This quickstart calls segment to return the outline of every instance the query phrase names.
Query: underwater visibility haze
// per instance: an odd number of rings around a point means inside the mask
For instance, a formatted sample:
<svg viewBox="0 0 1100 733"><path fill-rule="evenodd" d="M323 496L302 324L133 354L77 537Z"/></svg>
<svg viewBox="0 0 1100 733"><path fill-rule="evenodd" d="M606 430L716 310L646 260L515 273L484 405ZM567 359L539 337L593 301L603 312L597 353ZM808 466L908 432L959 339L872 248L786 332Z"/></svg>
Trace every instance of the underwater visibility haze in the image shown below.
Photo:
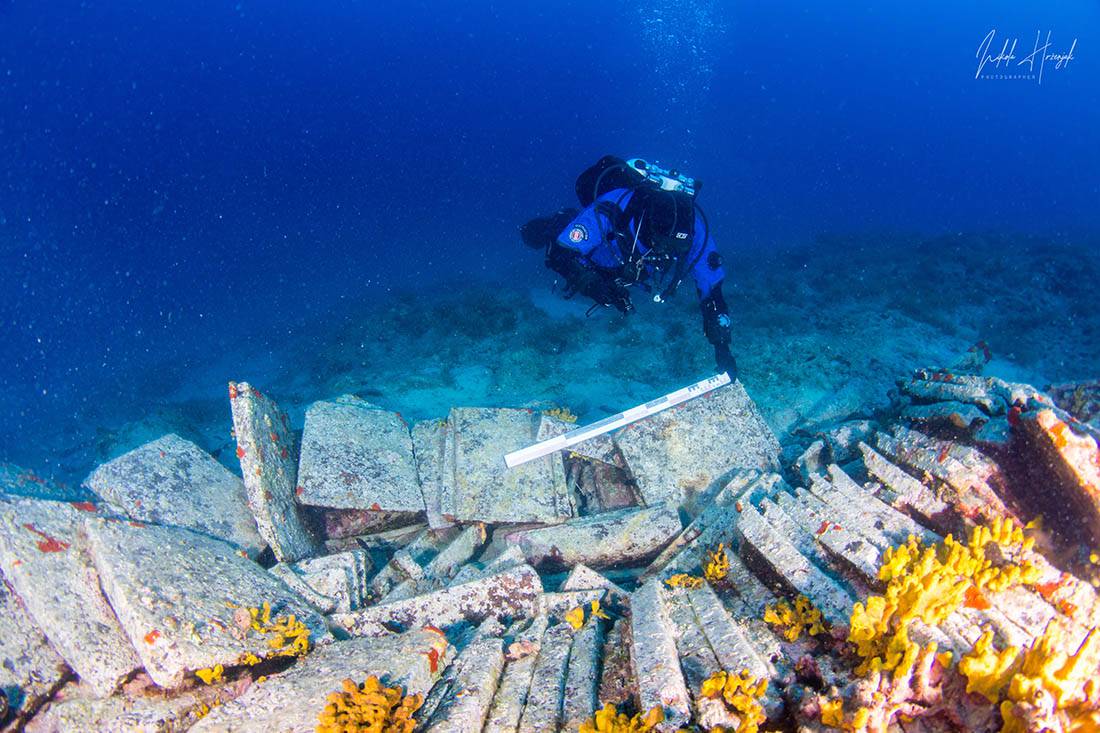
<svg viewBox="0 0 1100 733"><path fill-rule="evenodd" d="M1100 5L1094 0L894 3L679 0L498 2L0 0L0 732L113 731L708 731L1085 733L1100 730L1100 91Z"/></svg>
<svg viewBox="0 0 1100 733"><path fill-rule="evenodd" d="M725 266L733 345L746 383L785 403L764 405L772 422L853 376L942 360L944 352L983 339L1006 368L1042 383L1091 378L1099 343L1091 304L1100 170L1098 64L1091 52L1100 24L1096 3L738 4L717 2L404 4L401 9L369 3L64 2L44 6L12 0L0 7L0 245L3 251L1 444L6 459L76 480L152 411L214 449L209 429L224 422L223 382L235 376L294 387L293 402L342 390L384 392L383 403L421 417L447 410L430 391L451 383L464 402L483 404L568 403L588 416L706 375L693 287L685 286L670 307L621 322L609 312L578 320L548 293L555 277L515 234L523 221L575 203L572 181L603 154L648 158L704 181L699 195ZM1066 60L1022 73L1038 32ZM991 32L990 56L1017 38L1016 61L979 65L978 48ZM848 338L895 316L906 319L866 338ZM615 362L653 388L625 386ZM576 350L608 352L578 365Z"/></svg>

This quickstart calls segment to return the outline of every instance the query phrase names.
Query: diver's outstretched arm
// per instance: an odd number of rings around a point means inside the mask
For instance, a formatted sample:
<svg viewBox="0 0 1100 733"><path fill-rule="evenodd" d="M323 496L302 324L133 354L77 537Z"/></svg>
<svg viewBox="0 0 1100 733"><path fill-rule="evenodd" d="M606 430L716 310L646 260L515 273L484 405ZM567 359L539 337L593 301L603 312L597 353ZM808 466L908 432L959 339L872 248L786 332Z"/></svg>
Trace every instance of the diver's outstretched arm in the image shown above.
<svg viewBox="0 0 1100 733"><path fill-rule="evenodd" d="M585 264L579 252L554 243L547 251L546 266L563 276L566 282L567 289L566 298L579 293L605 306L613 306L625 314L632 312L633 306L627 289L615 281L615 274Z"/></svg>

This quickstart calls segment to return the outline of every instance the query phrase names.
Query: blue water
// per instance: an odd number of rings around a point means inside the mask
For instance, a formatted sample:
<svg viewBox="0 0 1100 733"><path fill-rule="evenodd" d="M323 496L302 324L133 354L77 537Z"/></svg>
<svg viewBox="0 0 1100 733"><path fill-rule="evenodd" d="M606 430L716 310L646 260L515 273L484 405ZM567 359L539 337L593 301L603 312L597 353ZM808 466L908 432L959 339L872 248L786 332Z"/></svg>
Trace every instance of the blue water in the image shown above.
<svg viewBox="0 0 1100 733"><path fill-rule="evenodd" d="M1006 360L1051 380L1084 379L1100 350L1091 304L1100 194L1100 7L1095 2L749 3L679 0L515 3L219 2L0 0L0 458L78 479L96 457L89 440L174 402L221 399L228 378L289 382L306 354L331 354L371 307L388 308L405 292L414 311L460 293L550 284L553 278L515 236L519 223L570 202L574 176L604 153L654 158L703 179L701 198L731 274L726 297L761 344L775 318L753 308L830 271L846 274L847 320L857 318L861 283L867 282L867 317L875 317L884 290L915 292L907 308L918 317L941 284L926 269L968 256L997 270L948 285L961 305L986 307L995 337ZM1062 68L1047 60L1040 79L976 78L978 45L993 30L995 43L1019 37L1012 67L985 65L985 74L1039 72L1017 65L1049 31L1052 52L1074 51ZM422 341L430 326L416 320L403 331L354 337L384 341L390 351L418 343L409 372L492 363L497 354L458 353ZM749 358L743 381L764 391L783 349ZM858 274L865 262L896 258L917 269ZM357 360L351 351L318 368L329 381ZM200 434L225 416L207 406L192 415ZM693 334L700 329L687 291L682 319ZM1007 243L1022 243L1029 259L1007 261ZM511 384L485 401L519 399L521 389ZM496 346L517 353L528 345L502 335ZM532 398L555 400L553 385L543 381ZM936 323L950 333L955 310ZM1025 296L1042 288L1038 307Z"/></svg>

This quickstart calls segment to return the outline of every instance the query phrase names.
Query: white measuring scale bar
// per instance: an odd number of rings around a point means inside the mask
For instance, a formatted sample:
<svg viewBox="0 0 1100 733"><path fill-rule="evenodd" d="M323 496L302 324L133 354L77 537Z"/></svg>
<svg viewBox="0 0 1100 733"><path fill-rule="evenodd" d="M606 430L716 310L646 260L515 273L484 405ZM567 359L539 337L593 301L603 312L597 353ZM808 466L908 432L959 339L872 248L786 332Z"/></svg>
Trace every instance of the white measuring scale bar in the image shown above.
<svg viewBox="0 0 1100 733"><path fill-rule="evenodd" d="M594 423L574 429L562 435L539 442L527 447L510 453L505 456L505 464L511 468L550 454L556 451L566 449L585 441L707 393L732 381L726 372L719 374L675 391L656 399L602 419Z"/></svg>

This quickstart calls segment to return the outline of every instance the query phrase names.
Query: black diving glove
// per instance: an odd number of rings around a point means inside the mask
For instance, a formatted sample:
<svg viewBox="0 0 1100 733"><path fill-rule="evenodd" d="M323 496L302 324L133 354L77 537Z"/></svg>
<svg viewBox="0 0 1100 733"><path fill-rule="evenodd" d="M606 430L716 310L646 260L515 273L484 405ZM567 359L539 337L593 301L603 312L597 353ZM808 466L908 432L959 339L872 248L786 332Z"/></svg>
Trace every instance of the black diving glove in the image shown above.
<svg viewBox="0 0 1100 733"><path fill-rule="evenodd" d="M722 343L714 344L716 364L719 372L726 372L731 380L737 379L738 375L738 369L735 357L731 353L728 344Z"/></svg>
<svg viewBox="0 0 1100 733"><path fill-rule="evenodd" d="M614 307L625 315L635 310L628 291L612 274L600 271L582 264L577 254L559 246L553 246L548 253L546 263L549 268L562 275L566 281L566 299L578 293L590 298L600 305Z"/></svg>

